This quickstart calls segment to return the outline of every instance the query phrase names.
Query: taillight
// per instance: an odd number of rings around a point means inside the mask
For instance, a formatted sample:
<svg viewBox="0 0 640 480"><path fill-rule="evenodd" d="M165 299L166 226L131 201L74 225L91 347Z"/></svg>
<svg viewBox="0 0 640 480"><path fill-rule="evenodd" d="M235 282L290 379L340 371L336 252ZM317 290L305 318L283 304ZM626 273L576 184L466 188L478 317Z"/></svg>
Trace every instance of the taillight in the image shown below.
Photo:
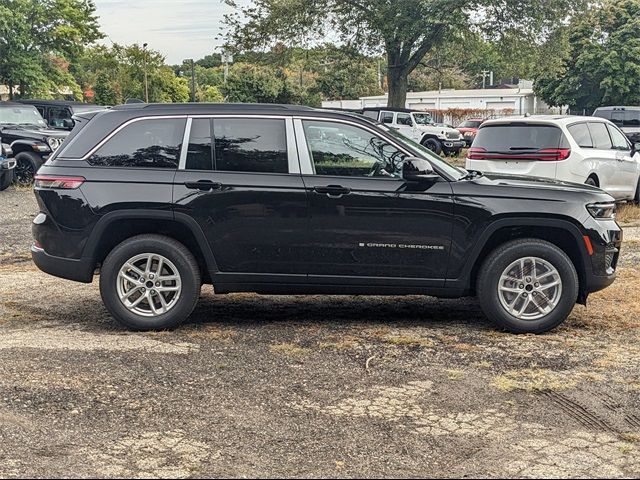
<svg viewBox="0 0 640 480"><path fill-rule="evenodd" d="M83 177L67 176L39 175L35 175L35 188L48 189L77 189L87 180Z"/></svg>
<svg viewBox="0 0 640 480"><path fill-rule="evenodd" d="M471 147L468 151L467 158L471 160L523 160L546 161L559 161L566 160L571 155L571 150L563 148L557 149L552 148L548 149L542 149L534 152L512 153L499 153L487 152L486 148L476 147Z"/></svg>

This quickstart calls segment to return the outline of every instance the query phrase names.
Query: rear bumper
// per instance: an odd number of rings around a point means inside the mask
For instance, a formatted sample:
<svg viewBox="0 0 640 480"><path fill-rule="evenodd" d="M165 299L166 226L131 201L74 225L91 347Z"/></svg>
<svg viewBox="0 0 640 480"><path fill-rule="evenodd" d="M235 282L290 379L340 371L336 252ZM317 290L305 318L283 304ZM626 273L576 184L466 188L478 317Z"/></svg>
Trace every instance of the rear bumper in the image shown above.
<svg viewBox="0 0 640 480"><path fill-rule="evenodd" d="M53 256L48 254L42 249L32 245L31 252L33 261L38 268L44 272L57 277L84 283L91 283L93 279L94 267L93 262L89 259L82 258L80 259L71 259Z"/></svg>

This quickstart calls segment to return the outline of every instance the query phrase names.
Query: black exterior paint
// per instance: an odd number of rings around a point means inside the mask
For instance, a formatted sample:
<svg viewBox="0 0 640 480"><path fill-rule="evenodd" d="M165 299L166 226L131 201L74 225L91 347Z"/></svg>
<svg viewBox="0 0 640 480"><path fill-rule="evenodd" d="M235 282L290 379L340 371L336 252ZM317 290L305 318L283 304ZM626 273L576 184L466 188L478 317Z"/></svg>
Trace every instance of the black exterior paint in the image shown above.
<svg viewBox="0 0 640 480"><path fill-rule="evenodd" d="M142 219L160 230L166 222L190 234L202 254L201 262L217 292L252 291L267 293L353 293L388 294L421 293L442 296L457 296L473 293L473 271L483 259L483 250L492 237L507 228L526 228L541 232L554 229L573 242L572 258L581 274L581 298L610 284L616 278L613 269L606 270L605 256L621 246L621 231L614 221L596 221L584 208L588 203L612 201L611 197L597 188L538 179L511 177L479 177L456 180L441 172L439 181L417 184L394 178L328 177L314 175L192 171L166 169L94 167L81 158L126 120L142 116L206 114L253 114L344 119L372 128L373 123L357 116L300 107L253 105L183 105L149 106L127 106L89 116L81 134L72 133L73 141L65 144L56 155L41 168L40 174L84 176L87 181L77 190L35 190L41 212L33 226L35 240L43 247L33 249L34 262L46 272L89 283L104 254L100 242L121 230L124 221L139 225ZM588 235L595 250L589 257L583 238Z"/></svg>

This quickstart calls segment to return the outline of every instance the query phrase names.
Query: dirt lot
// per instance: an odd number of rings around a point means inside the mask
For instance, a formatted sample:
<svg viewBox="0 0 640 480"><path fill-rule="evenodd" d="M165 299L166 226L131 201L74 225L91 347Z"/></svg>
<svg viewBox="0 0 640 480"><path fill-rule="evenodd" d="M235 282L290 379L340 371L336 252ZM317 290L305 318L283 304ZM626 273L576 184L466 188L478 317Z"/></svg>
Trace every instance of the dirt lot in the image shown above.
<svg viewBox="0 0 640 480"><path fill-rule="evenodd" d="M83 285L52 278L37 271L28 260L30 220L37 207L29 190L0 192L0 477L207 477L211 476L446 477L640 477L640 254L639 228L629 228L619 279L613 287L591 298L588 308L577 306L567 325L544 336L515 336L494 331L473 301L445 301L419 297L264 297L253 295L214 296L210 288L204 288L201 301L189 324L174 332L135 335L116 328L101 304L97 284Z"/></svg>

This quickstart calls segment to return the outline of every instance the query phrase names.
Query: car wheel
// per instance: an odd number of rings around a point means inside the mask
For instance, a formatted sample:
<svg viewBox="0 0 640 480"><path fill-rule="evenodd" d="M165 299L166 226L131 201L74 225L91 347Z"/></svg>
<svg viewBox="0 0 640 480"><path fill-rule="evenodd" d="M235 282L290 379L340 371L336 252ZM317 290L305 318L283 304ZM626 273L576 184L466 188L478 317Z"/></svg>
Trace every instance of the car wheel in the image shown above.
<svg viewBox="0 0 640 480"><path fill-rule="evenodd" d="M442 151L442 145L437 139L431 138L429 138L423 141L423 145L435 153L439 155Z"/></svg>
<svg viewBox="0 0 640 480"><path fill-rule="evenodd" d="M579 289L579 280L575 267L569 258L560 248L549 242L537 239L520 239L505 243L492 252L482 266L478 275L476 289L480 304L487 317L503 329L515 333L542 333L552 329L561 324L570 314L577 300Z"/></svg>
<svg viewBox="0 0 640 480"><path fill-rule="evenodd" d="M169 237L151 234L146 234L133 237L121 243L112 250L102 264L100 278L100 290L103 301L107 309L118 322L127 328L140 331L170 329L184 322L192 312L198 300L201 288L201 275L197 262L189 250L181 243Z"/></svg>
<svg viewBox="0 0 640 480"><path fill-rule="evenodd" d="M11 170L7 170L2 173L0 173L0 191L2 191L8 188L11 184L13 180L13 169L9 169Z"/></svg>
<svg viewBox="0 0 640 480"><path fill-rule="evenodd" d="M590 177L586 180L585 184L590 186L597 187L598 187L598 184L594 177Z"/></svg>
<svg viewBox="0 0 640 480"><path fill-rule="evenodd" d="M35 174L43 163L42 159L37 154L29 152L22 152L16 155L16 165L14 169L14 183L21 185L30 185L34 180Z"/></svg>
<svg viewBox="0 0 640 480"><path fill-rule="evenodd" d="M640 179L639 177L638 184L636 190L636 192L634 198L634 202L635 204L640 206Z"/></svg>

